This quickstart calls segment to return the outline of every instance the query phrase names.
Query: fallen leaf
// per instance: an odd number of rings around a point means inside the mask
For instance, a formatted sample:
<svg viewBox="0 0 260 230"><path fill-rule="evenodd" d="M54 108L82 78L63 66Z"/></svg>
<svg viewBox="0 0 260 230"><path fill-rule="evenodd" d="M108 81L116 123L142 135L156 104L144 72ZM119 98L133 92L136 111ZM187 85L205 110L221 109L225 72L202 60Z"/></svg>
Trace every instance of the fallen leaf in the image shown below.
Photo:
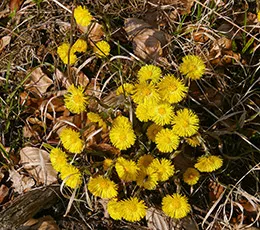
<svg viewBox="0 0 260 230"><path fill-rule="evenodd" d="M4 48L8 45L9 45L11 40L11 36L5 36L1 38L0 41L0 54Z"/></svg>
<svg viewBox="0 0 260 230"><path fill-rule="evenodd" d="M148 209L146 213L146 219L149 230L159 230L157 229L164 230L170 230L169 218L167 218L165 214L160 210L156 209L152 207ZM176 224L176 220L172 219L170 220L175 221L175 226Z"/></svg>
<svg viewBox="0 0 260 230"><path fill-rule="evenodd" d="M57 173L53 168L50 162L49 155L50 154L46 151L38 148L32 147L24 147L24 148L20 150L20 164L22 164L25 169L33 176L38 183L42 183L48 185L49 185L57 181Z"/></svg>
<svg viewBox="0 0 260 230"><path fill-rule="evenodd" d="M6 185L2 184L0 187L0 205L2 203L5 198L9 193L9 189Z"/></svg>
<svg viewBox="0 0 260 230"><path fill-rule="evenodd" d="M43 94L46 93L46 92L49 87L49 86L53 84L53 81L44 73L40 67L39 67L37 68L31 72L30 79L29 77L30 81L26 86L26 89L37 94L38 96L42 97Z"/></svg>
<svg viewBox="0 0 260 230"><path fill-rule="evenodd" d="M24 0L10 0L9 5L9 6L12 12L13 11L15 10L15 11L19 10L20 7Z"/></svg>
<svg viewBox="0 0 260 230"><path fill-rule="evenodd" d="M90 29L89 28L88 40L91 46L95 46L95 43L101 40L104 35L103 26L100 24L96 22L94 22L93 24L92 22Z"/></svg>
<svg viewBox="0 0 260 230"><path fill-rule="evenodd" d="M28 227L32 228L30 229L45 230L58 230L60 229L53 218L50 216L45 216L38 219L36 219L32 218L27 221L23 225L23 226Z"/></svg>

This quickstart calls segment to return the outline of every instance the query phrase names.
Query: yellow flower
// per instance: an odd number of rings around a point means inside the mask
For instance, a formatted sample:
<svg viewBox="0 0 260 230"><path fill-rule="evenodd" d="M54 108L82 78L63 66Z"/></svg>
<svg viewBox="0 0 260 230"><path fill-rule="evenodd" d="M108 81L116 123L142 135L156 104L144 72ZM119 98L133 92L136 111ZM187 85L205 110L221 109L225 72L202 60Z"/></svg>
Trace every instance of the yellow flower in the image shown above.
<svg viewBox="0 0 260 230"><path fill-rule="evenodd" d="M76 61L77 60L77 56L71 51L70 52L70 57L69 54L70 44L68 43L64 43L57 48L57 52L60 58L63 62L64 64L68 64L69 63L73 65Z"/></svg>
<svg viewBox="0 0 260 230"><path fill-rule="evenodd" d="M176 193L172 195L173 196L168 195L163 198L162 203L162 209L164 213L172 218L179 219L185 217L190 212L191 208L189 204L186 196L183 196L177 193Z"/></svg>
<svg viewBox="0 0 260 230"><path fill-rule="evenodd" d="M88 190L95 196L97 196L103 198L111 198L116 197L118 193L117 190L117 186L114 182L109 179L105 178L101 175L95 178L90 178L88 185Z"/></svg>
<svg viewBox="0 0 260 230"><path fill-rule="evenodd" d="M62 168L60 176L63 181L64 181L67 186L73 189L74 189L80 186L82 182L82 177L80 172L79 169L72 165L68 164Z"/></svg>
<svg viewBox="0 0 260 230"><path fill-rule="evenodd" d="M85 111L86 110L86 106L88 102L88 98L87 97L84 93L84 90L80 85L77 89L74 85L70 85L68 89L68 93L64 96L65 105L68 110L73 113L80 114L80 113Z"/></svg>
<svg viewBox="0 0 260 230"><path fill-rule="evenodd" d="M138 160L137 166L140 168L146 168L150 165L154 158L152 155L148 154L141 156Z"/></svg>
<svg viewBox="0 0 260 230"><path fill-rule="evenodd" d="M110 140L115 147L121 150L125 150L131 147L135 142L136 137L132 128L132 126L128 119L122 116L121 116L117 118L116 118L111 129L109 134Z"/></svg>
<svg viewBox="0 0 260 230"><path fill-rule="evenodd" d="M161 102L156 105L154 105L151 111L151 120L155 122L157 124L162 126L168 124L170 124L173 116L174 116L173 109L173 107L168 103Z"/></svg>
<svg viewBox="0 0 260 230"><path fill-rule="evenodd" d="M104 170L108 170L113 164L113 160L109 158L106 158L103 162L103 166Z"/></svg>
<svg viewBox="0 0 260 230"><path fill-rule="evenodd" d="M84 143L80 138L80 133L70 128L63 128L61 132L59 136L60 136L60 139L65 149L71 152L72 153L81 153L83 149L84 145Z"/></svg>
<svg viewBox="0 0 260 230"><path fill-rule="evenodd" d="M71 50L71 51L74 55L75 52L86 52L87 48L87 44L85 40L81 39L79 39L72 45Z"/></svg>
<svg viewBox="0 0 260 230"><path fill-rule="evenodd" d="M90 121L90 122L94 122L98 123L98 126L103 128L104 132L105 131L107 130L107 126L105 122L103 120L99 114L93 112L89 112L88 114L87 112L87 116Z"/></svg>
<svg viewBox="0 0 260 230"><path fill-rule="evenodd" d="M77 6L74 10L74 17L76 21L77 24L83 26L88 26L91 22L91 21L93 18L90 13L88 9L85 8L87 7Z"/></svg>
<svg viewBox="0 0 260 230"><path fill-rule="evenodd" d="M94 53L99 57L105 57L109 55L110 51L110 44L109 46L108 42L104 41L100 41L96 43L93 49Z"/></svg>
<svg viewBox="0 0 260 230"><path fill-rule="evenodd" d="M211 155L209 156L203 155L205 156L202 156L197 159L197 163L195 164L195 168L196 168L201 172L211 172L216 170L223 166L223 160L219 156L215 156Z"/></svg>
<svg viewBox="0 0 260 230"><path fill-rule="evenodd" d="M115 165L116 171L120 179L124 180L126 182L135 181L136 179L137 174L139 169L135 162L131 160L127 160L122 157L119 157L117 160Z"/></svg>
<svg viewBox="0 0 260 230"><path fill-rule="evenodd" d="M205 65L203 61L199 56L193 55L188 55L182 58L182 60L183 62L180 64L179 69L182 74L188 76L186 77L193 79L191 80L196 80L201 78L205 71Z"/></svg>
<svg viewBox="0 0 260 230"><path fill-rule="evenodd" d="M260 21L260 9L257 13L257 19L259 23Z"/></svg>
<svg viewBox="0 0 260 230"><path fill-rule="evenodd" d="M151 83L149 84L145 82L141 83L140 83L136 85L135 86L135 92L132 97L134 102L138 104L141 103L156 104L160 99L160 97L157 89L155 85Z"/></svg>
<svg viewBox="0 0 260 230"><path fill-rule="evenodd" d="M140 70L139 70L137 75L140 83L150 81L154 83L156 83L158 82L161 75L161 69L158 67L154 65L144 65L146 66L142 66Z"/></svg>
<svg viewBox="0 0 260 230"><path fill-rule="evenodd" d="M174 166L170 163L172 162L164 158L160 160L158 159L154 159L150 165L149 164L149 168L153 168L156 172L158 175L158 180L161 181L165 181L169 179L169 177L170 177L174 175Z"/></svg>
<svg viewBox="0 0 260 230"><path fill-rule="evenodd" d="M136 116L139 120L143 122L147 122L151 117L150 112L149 112L151 109L151 105L150 105L147 103L141 103L137 105L135 112Z"/></svg>
<svg viewBox="0 0 260 230"><path fill-rule="evenodd" d="M133 94L134 92L135 86L132 84L128 83L124 83L124 84L118 87L116 91L117 96L118 95L123 94L125 94L125 96L128 96Z"/></svg>
<svg viewBox="0 0 260 230"><path fill-rule="evenodd" d="M163 129L156 135L155 140L156 145L157 143L157 149L158 147L159 151L166 153L168 152L172 152L172 151L177 149L179 145L180 141L179 138L172 130L168 129Z"/></svg>
<svg viewBox="0 0 260 230"><path fill-rule="evenodd" d="M172 129L174 132L176 134L182 137L189 137L197 133L197 132L199 128L199 119L197 115L192 111L189 109L186 108L178 111L177 110L177 114L173 117L172 122L173 126Z"/></svg>
<svg viewBox="0 0 260 230"><path fill-rule="evenodd" d="M185 140L190 146L195 147L199 146L201 144L199 139L197 138L200 136L197 135L192 136L187 138L185 138Z"/></svg>
<svg viewBox="0 0 260 230"><path fill-rule="evenodd" d="M143 200L140 200L139 202L138 198L134 197L135 198L131 197L131 198L124 200L122 200L120 205L122 209L121 211L122 213L122 217L126 220L132 222L139 221L143 218L145 217L147 208L145 205Z"/></svg>
<svg viewBox="0 0 260 230"><path fill-rule="evenodd" d="M184 182L190 185L195 185L198 181L200 177L200 175L199 171L194 168L189 168L184 172L183 177Z"/></svg>
<svg viewBox="0 0 260 230"><path fill-rule="evenodd" d="M53 167L57 172L60 172L63 167L67 165L67 157L66 153L61 150L62 149L57 148L53 148L50 152L50 160Z"/></svg>
<svg viewBox="0 0 260 230"><path fill-rule="evenodd" d="M155 138L158 132L162 130L163 128L163 127L154 123L153 124L149 126L146 133L148 138L149 139L154 142L155 142Z"/></svg>
<svg viewBox="0 0 260 230"><path fill-rule="evenodd" d="M174 75L169 75L166 75L158 84L159 93L161 97L161 99L170 103L179 103L186 95L188 91L188 87L185 86L182 80L175 78Z"/></svg>
<svg viewBox="0 0 260 230"><path fill-rule="evenodd" d="M158 175L156 171L152 168L148 167L147 168L143 167L141 167L138 173L136 180L138 186L143 187L146 189L150 190L154 190L155 189L157 184L158 184Z"/></svg>
<svg viewBox="0 0 260 230"><path fill-rule="evenodd" d="M107 210L111 218L115 219L113 220L118 220L122 219L122 214L123 216L122 209L121 201L117 201L116 199L111 199L107 204Z"/></svg>

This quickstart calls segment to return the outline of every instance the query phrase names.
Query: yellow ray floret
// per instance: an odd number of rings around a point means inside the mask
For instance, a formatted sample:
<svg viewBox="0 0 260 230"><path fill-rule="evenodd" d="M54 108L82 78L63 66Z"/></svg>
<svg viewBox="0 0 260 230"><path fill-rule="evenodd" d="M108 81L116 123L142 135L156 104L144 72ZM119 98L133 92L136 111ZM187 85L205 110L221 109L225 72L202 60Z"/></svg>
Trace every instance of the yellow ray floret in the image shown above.
<svg viewBox="0 0 260 230"><path fill-rule="evenodd" d="M154 158L152 155L148 154L142 156L138 159L138 163L137 164L140 169L147 168L152 162Z"/></svg>
<svg viewBox="0 0 260 230"><path fill-rule="evenodd" d="M190 137L185 138L185 140L189 145L193 147L197 147L197 146L201 145L200 135L199 137L199 135L195 135Z"/></svg>
<svg viewBox="0 0 260 230"><path fill-rule="evenodd" d="M95 196L97 196L103 198L112 198L117 196L117 186L114 182L107 178L104 178L103 176L99 176L95 178L90 178L88 185L88 190Z"/></svg>
<svg viewBox="0 0 260 230"><path fill-rule="evenodd" d="M77 24L83 26L88 26L91 22L93 18L90 13L88 9L86 7L78 6L74 9L74 17L76 21Z"/></svg>
<svg viewBox="0 0 260 230"><path fill-rule="evenodd" d="M148 82L149 81L155 83L157 83L159 81L161 74L161 69L158 67L154 65L144 65L146 66L142 66L140 70L139 70L137 75L140 83L144 82Z"/></svg>
<svg viewBox="0 0 260 230"><path fill-rule="evenodd" d="M205 72L205 65L203 61L199 56L193 55L188 55L182 58L182 60L183 62L180 64L179 69L182 74L191 79L194 80L200 79Z"/></svg>
<svg viewBox="0 0 260 230"><path fill-rule="evenodd" d="M122 217L126 220L132 222L140 221L141 219L145 217L147 208L145 205L143 200L138 200L138 198L134 197L135 198L131 197L131 198L124 200L122 200L120 205L122 209Z"/></svg>
<svg viewBox="0 0 260 230"><path fill-rule="evenodd" d="M82 141L80 138L80 133L70 128L63 128L61 132L59 136L60 136L60 139L65 149L71 152L71 153L75 153L77 154L82 152L84 145L83 139Z"/></svg>
<svg viewBox="0 0 260 230"><path fill-rule="evenodd" d="M137 105L135 112L136 116L139 120L143 122L147 122L151 117L151 113L149 112L151 109L152 105L151 105L147 103L141 103Z"/></svg>
<svg viewBox="0 0 260 230"><path fill-rule="evenodd" d="M163 129L156 135L155 140L155 142L159 151L166 153L168 152L172 152L172 151L177 149L179 145L180 141L179 138L172 130L168 129Z"/></svg>
<svg viewBox="0 0 260 230"><path fill-rule="evenodd" d="M188 87L185 86L182 80L178 79L172 75L166 75L158 84L158 88L161 99L168 102L169 103L178 103L183 100L183 99L186 95L188 91Z"/></svg>
<svg viewBox="0 0 260 230"><path fill-rule="evenodd" d="M194 168L189 168L184 172L183 177L184 182L190 185L195 185L198 181L200 177L200 175L199 171Z"/></svg>
<svg viewBox="0 0 260 230"><path fill-rule="evenodd" d="M74 189L80 186L82 182L82 177L80 172L79 169L72 165L68 164L61 169L61 173L60 175L61 179L65 182L65 185L73 189Z"/></svg>
<svg viewBox="0 0 260 230"><path fill-rule="evenodd" d="M172 129L176 135L178 135L182 137L189 137L197 133L197 132L199 128L199 120L198 116L191 110L186 108L185 109L179 110L173 118L172 121L173 126Z"/></svg>
<svg viewBox="0 0 260 230"><path fill-rule="evenodd" d="M149 126L146 133L148 138L149 139L154 142L155 142L155 138L158 132L162 130L163 128L163 126L158 125L154 123L153 124Z"/></svg>
<svg viewBox="0 0 260 230"><path fill-rule="evenodd" d="M138 171L139 169L135 162L131 160L127 160L122 157L119 157L116 162L115 167L117 173L120 179L124 180L126 182L135 181L137 176Z"/></svg>
<svg viewBox="0 0 260 230"><path fill-rule="evenodd" d="M162 160L156 159L155 158L149 166L149 168L153 168L156 172L158 175L158 180L161 181L165 181L169 179L170 177L174 175L174 166L172 165L170 160L164 158L160 159Z"/></svg>
<svg viewBox="0 0 260 230"><path fill-rule="evenodd" d="M82 39L79 39L72 45L71 50L72 53L79 52L86 52L87 48L87 43L86 41Z"/></svg>
<svg viewBox="0 0 260 230"><path fill-rule="evenodd" d="M116 91L117 96L118 95L123 94L125 94L125 96L128 96L133 94L134 92L135 86L132 84L128 83L124 83L124 84L118 87Z"/></svg>
<svg viewBox="0 0 260 230"><path fill-rule="evenodd" d="M103 128L103 131L106 131L107 129L107 125L103 120L99 114L93 112L89 112L88 114L87 112L87 116L90 121L90 122L94 122L98 123L98 126Z"/></svg>
<svg viewBox="0 0 260 230"><path fill-rule="evenodd" d="M107 204L107 210L111 218L115 219L113 220L118 220L122 219L123 214L122 211L122 207L121 203L123 202L119 201L115 200L117 199L111 199Z"/></svg>
<svg viewBox="0 0 260 230"><path fill-rule="evenodd" d="M103 166L104 170L108 170L113 164L113 160L109 158L106 158L103 162Z"/></svg>
<svg viewBox="0 0 260 230"><path fill-rule="evenodd" d="M68 110L73 113L80 114L80 113L85 111L86 110L86 106L88 103L88 97L84 94L84 90L80 85L78 88L73 85L70 85L68 89L68 93L64 96L65 105Z"/></svg>
<svg viewBox="0 0 260 230"><path fill-rule="evenodd" d="M171 123L172 118L174 115L173 108L170 103L160 102L158 104L154 105L151 109L151 120L155 122L158 125L162 125L160 126L166 125Z"/></svg>
<svg viewBox="0 0 260 230"><path fill-rule="evenodd" d="M99 57L105 57L109 55L110 51L110 44L109 46L108 42L104 41L100 41L96 43L93 49L94 53Z"/></svg>
<svg viewBox="0 0 260 230"><path fill-rule="evenodd" d="M195 163L195 168L196 168L201 172L211 172L216 170L223 166L223 159L218 156L208 155L207 157L206 155L198 158L196 165Z"/></svg>
<svg viewBox="0 0 260 230"><path fill-rule="evenodd" d="M58 148L53 148L50 153L50 160L53 167L57 172L60 172L63 167L67 165L67 154L60 149Z"/></svg>
<svg viewBox="0 0 260 230"><path fill-rule="evenodd" d="M191 209L186 196L183 196L177 193L176 193L172 195L173 196L168 195L163 198L162 203L162 209L164 213L172 218L179 219L185 217L189 213Z"/></svg>
<svg viewBox="0 0 260 230"><path fill-rule="evenodd" d="M69 63L73 65L77 60L77 56L71 51L70 50L70 44L68 43L64 43L57 48L57 52L61 60L62 60L64 64L68 64ZM69 54L70 52L70 56Z"/></svg>
<svg viewBox="0 0 260 230"><path fill-rule="evenodd" d="M149 168L149 165L147 168L143 167L142 166L138 172L138 173L136 181L138 186L142 187L149 190L153 190L155 189L157 184L158 184L158 175L154 168Z"/></svg>

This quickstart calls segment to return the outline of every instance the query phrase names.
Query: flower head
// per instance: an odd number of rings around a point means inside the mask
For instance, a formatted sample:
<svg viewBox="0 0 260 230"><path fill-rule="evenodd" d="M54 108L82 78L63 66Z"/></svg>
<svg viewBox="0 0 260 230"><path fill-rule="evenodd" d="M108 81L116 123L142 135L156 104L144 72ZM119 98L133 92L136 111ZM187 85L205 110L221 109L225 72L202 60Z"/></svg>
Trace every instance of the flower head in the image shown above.
<svg viewBox="0 0 260 230"><path fill-rule="evenodd" d="M57 48L57 52L60 58L63 62L64 64L68 64L69 63L73 65L77 60L77 56L70 50L70 44L68 43L64 43ZM70 52L70 56L69 54Z"/></svg>
<svg viewBox="0 0 260 230"><path fill-rule="evenodd" d="M88 26L91 22L91 21L93 18L90 13L89 11L86 7L78 6L74 9L74 17L76 21L77 24L83 26Z"/></svg>
<svg viewBox="0 0 260 230"><path fill-rule="evenodd" d="M146 103L152 105L157 103L160 99L160 97L157 89L155 85L151 83L148 83L145 82L135 85L135 92L132 97L134 102L138 104L142 103Z"/></svg>
<svg viewBox="0 0 260 230"><path fill-rule="evenodd" d="M155 138L158 132L160 132L163 128L163 127L154 123L153 124L149 126L146 133L148 138L149 139L154 142L155 142Z"/></svg>
<svg viewBox="0 0 260 230"><path fill-rule="evenodd" d="M122 209L122 204L121 206L122 202L120 201L115 200L117 199L111 199L107 204L107 210L111 218L115 219L113 220L118 220L122 219L122 214L123 216Z"/></svg>
<svg viewBox="0 0 260 230"><path fill-rule="evenodd" d="M134 181L136 180L136 177L139 169L135 162L131 160L127 160L122 157L119 157L116 162L115 167L117 173L120 179L121 179L127 182Z"/></svg>
<svg viewBox="0 0 260 230"><path fill-rule="evenodd" d="M218 156L211 155L209 156L203 155L205 156L202 156L197 159L197 163L195 164L195 168L196 168L201 172L211 172L216 170L220 168L223 164L223 159Z"/></svg>
<svg viewBox="0 0 260 230"><path fill-rule="evenodd" d="M128 96L133 94L134 92L135 86L132 84L128 83L124 83L124 84L118 87L116 91L117 96L118 95L123 94L125 94L125 96Z"/></svg>
<svg viewBox="0 0 260 230"><path fill-rule="evenodd" d="M200 177L200 175L199 171L194 168L189 168L184 172L183 177L184 182L190 185L195 185L198 181Z"/></svg>
<svg viewBox="0 0 260 230"><path fill-rule="evenodd" d="M103 162L103 166L104 170L108 170L113 164L113 160L109 158L106 158Z"/></svg>
<svg viewBox="0 0 260 230"><path fill-rule="evenodd" d="M193 79L191 80L196 80L201 78L205 71L205 65L203 61L199 56L193 55L188 55L182 58L182 60L183 62L180 64L179 69L182 74L188 76L186 77Z"/></svg>
<svg viewBox="0 0 260 230"><path fill-rule="evenodd" d="M138 159L138 163L137 164L139 168L147 168L152 162L154 158L152 155L147 154L142 156Z"/></svg>
<svg viewBox="0 0 260 230"><path fill-rule="evenodd" d="M147 122L151 117L150 112L149 112L151 108L151 104L150 106L148 103L141 103L137 105L135 112L136 116L139 120L143 122Z"/></svg>
<svg viewBox="0 0 260 230"><path fill-rule="evenodd" d="M80 172L79 169L72 165L68 164L66 166L62 168L60 176L63 181L64 181L67 186L73 189L74 189L80 186L82 182L82 177Z"/></svg>
<svg viewBox="0 0 260 230"><path fill-rule="evenodd" d="M188 87L185 86L182 80L178 79L172 75L166 75L158 84L158 88L161 99L168 102L169 103L179 103L186 95L188 91Z"/></svg>
<svg viewBox="0 0 260 230"><path fill-rule="evenodd" d="M120 205L122 209L122 217L126 220L132 222L139 221L143 218L145 217L147 208L145 205L143 200L140 200L139 202L138 198L134 197L135 198L131 197L131 198L121 201L121 203Z"/></svg>
<svg viewBox="0 0 260 230"><path fill-rule="evenodd" d="M60 139L65 149L71 152L72 153L81 153L83 149L84 145L84 143L80 138L80 133L70 128L63 128L61 132L59 136L60 136Z"/></svg>
<svg viewBox="0 0 260 230"><path fill-rule="evenodd" d="M80 85L77 89L74 85L70 85L68 89L68 93L64 96L65 105L67 109L68 108L70 112L78 114L85 111L86 110L86 106L88 102L88 98L87 97L84 93L84 90Z"/></svg>
<svg viewBox="0 0 260 230"><path fill-rule="evenodd" d="M160 159L154 159L150 165L149 164L149 168L153 168L156 172L158 175L158 180L161 181L165 181L169 179L169 177L173 176L174 172L174 167L168 159L162 158L164 159L158 160Z"/></svg>
<svg viewBox="0 0 260 230"><path fill-rule="evenodd" d="M108 42L104 41L100 41L96 43L93 49L94 53L99 57L105 57L109 55L110 51L110 44L109 46Z"/></svg>
<svg viewBox="0 0 260 230"><path fill-rule="evenodd" d="M107 125L100 116L99 114L93 112L89 112L88 114L87 112L87 116L91 123L92 122L98 123L98 126L103 128L104 131L108 130L107 129Z"/></svg>
<svg viewBox="0 0 260 230"><path fill-rule="evenodd" d="M111 130L109 134L110 140L115 147L121 150L126 150L126 149L131 147L134 144L136 137L134 133L134 131L130 122L128 119L122 116L120 116L115 119Z"/></svg>
<svg viewBox="0 0 260 230"><path fill-rule="evenodd" d="M144 65L146 66L142 66L140 70L139 70L137 75L140 83L150 81L154 83L156 83L158 82L161 75L161 69L158 67L154 65Z"/></svg>
<svg viewBox="0 0 260 230"><path fill-rule="evenodd" d="M158 147L159 151L166 153L168 152L172 152L172 151L177 149L180 143L179 138L172 130L168 129L163 129L156 135L155 140L156 145L157 143L157 149Z"/></svg>
<svg viewBox="0 0 260 230"><path fill-rule="evenodd" d="M141 167L139 171L136 179L137 185L144 188L149 190L153 190L155 189L157 184L158 184L158 175L154 168L146 167L148 168L142 167Z"/></svg>
<svg viewBox="0 0 260 230"><path fill-rule="evenodd" d="M198 137L198 135L196 135L189 137L185 138L185 140L190 146L195 147L199 146L201 143Z"/></svg>
<svg viewBox="0 0 260 230"><path fill-rule="evenodd" d="M163 198L162 203L162 209L164 213L172 218L179 219L184 217L189 213L191 209L186 196L183 196L177 193L176 193L172 195L173 196L168 195Z"/></svg>
<svg viewBox="0 0 260 230"><path fill-rule="evenodd" d="M66 153L61 150L62 149L57 148L53 148L50 153L50 160L53 167L57 172L60 172L62 168L63 169L67 164L67 157Z"/></svg>
<svg viewBox="0 0 260 230"><path fill-rule="evenodd" d="M186 108L178 111L177 110L177 114L173 117L172 122L173 126L172 129L174 132L176 134L182 137L189 137L197 133L197 132L199 128L199 120L198 116L191 110Z"/></svg>
<svg viewBox="0 0 260 230"><path fill-rule="evenodd" d="M173 107L168 103L161 102L155 105L154 105L151 111L151 120L155 122L157 124L162 126L168 124L170 124L173 116L174 115L173 111Z"/></svg>
<svg viewBox="0 0 260 230"><path fill-rule="evenodd" d="M78 39L72 46L71 48L71 52L74 54L76 52L86 52L87 48L87 43L86 41L82 39Z"/></svg>
<svg viewBox="0 0 260 230"><path fill-rule="evenodd" d="M90 178L88 185L88 190L94 195L103 198L112 198L117 196L117 186L114 182L109 179L105 178L101 175L95 178Z"/></svg>

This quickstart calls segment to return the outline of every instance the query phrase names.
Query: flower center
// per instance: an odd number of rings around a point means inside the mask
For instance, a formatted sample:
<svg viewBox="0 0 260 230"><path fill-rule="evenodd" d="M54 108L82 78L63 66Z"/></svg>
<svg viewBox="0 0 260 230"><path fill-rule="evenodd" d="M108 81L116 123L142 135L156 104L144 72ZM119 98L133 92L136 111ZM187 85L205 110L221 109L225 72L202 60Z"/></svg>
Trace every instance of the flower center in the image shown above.
<svg viewBox="0 0 260 230"><path fill-rule="evenodd" d="M177 87L174 83L173 86L172 84L170 88L171 90L172 91L176 91L177 89Z"/></svg>
<svg viewBox="0 0 260 230"><path fill-rule="evenodd" d="M162 115L166 114L166 109L164 108L159 108L158 111L160 115Z"/></svg>
<svg viewBox="0 0 260 230"><path fill-rule="evenodd" d="M177 209L181 208L181 202L179 200L175 200L173 203L173 209Z"/></svg>
<svg viewBox="0 0 260 230"><path fill-rule="evenodd" d="M119 136L120 141L125 141L126 139L126 134L125 133L121 133Z"/></svg>
<svg viewBox="0 0 260 230"><path fill-rule="evenodd" d="M149 89L144 89L143 93L146 97L147 96L151 94L151 90Z"/></svg>

